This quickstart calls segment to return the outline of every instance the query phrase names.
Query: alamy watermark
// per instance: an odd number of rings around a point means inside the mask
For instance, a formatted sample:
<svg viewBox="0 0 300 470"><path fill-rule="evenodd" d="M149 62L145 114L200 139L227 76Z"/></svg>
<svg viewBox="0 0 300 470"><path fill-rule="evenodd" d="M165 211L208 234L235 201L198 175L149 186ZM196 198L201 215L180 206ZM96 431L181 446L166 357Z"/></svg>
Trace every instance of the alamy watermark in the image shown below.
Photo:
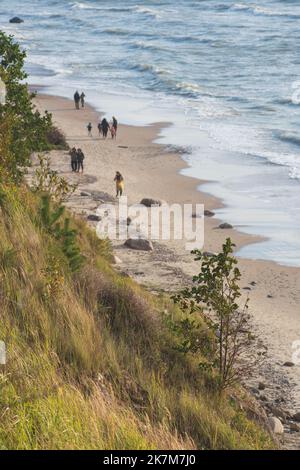
<svg viewBox="0 0 300 470"><path fill-rule="evenodd" d="M143 239L147 239L152 241L165 240L181 240L185 241L185 249L189 251L197 248L202 249L204 245L204 204L171 204L163 203L149 207L141 204L128 205L128 200L126 196L122 196L117 205L113 204L105 204L100 206L97 211L100 220L97 226L97 235L101 238L108 238L112 240Z"/></svg>

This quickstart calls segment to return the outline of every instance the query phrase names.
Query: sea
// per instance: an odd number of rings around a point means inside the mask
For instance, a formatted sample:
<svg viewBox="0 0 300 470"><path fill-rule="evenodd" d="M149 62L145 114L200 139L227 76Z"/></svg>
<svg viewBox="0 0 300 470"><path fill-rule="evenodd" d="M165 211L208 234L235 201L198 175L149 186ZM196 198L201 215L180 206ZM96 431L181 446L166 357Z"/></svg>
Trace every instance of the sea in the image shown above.
<svg viewBox="0 0 300 470"><path fill-rule="evenodd" d="M300 0L265 0L236 2L232 0L144 0L88 0L84 1L54 0L0 0L0 29L13 35L27 52L26 67L29 83L43 85L48 93L72 97L75 90L84 91L90 104L111 116L116 115L119 121L128 124L148 125L154 122L169 122L169 126L162 129L158 142L182 151L187 167L182 173L207 181L199 189L221 198L224 204L216 212L217 217L232 224L240 231L264 237L259 242L243 247L237 255L245 258L271 260L283 265L300 266ZM17 15L25 21L21 24L9 24L9 18Z"/></svg>

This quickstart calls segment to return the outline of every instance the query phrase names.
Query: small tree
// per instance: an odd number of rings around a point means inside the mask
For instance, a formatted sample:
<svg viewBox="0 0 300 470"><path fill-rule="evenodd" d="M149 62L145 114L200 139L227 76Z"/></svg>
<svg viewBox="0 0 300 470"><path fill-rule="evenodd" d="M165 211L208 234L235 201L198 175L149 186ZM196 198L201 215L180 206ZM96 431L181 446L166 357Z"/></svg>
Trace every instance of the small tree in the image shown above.
<svg viewBox="0 0 300 470"><path fill-rule="evenodd" d="M218 384L221 391L239 381L251 372L259 359L265 354L265 350L257 353L254 347L254 339L249 323L250 317L248 313L248 299L241 306L237 303L241 296L239 284L241 277L236 258L232 254L234 245L229 237L223 245L222 253L211 256L206 256L199 250L192 251L196 256L195 261L201 261L201 271L193 280L194 284L193 288L187 288L172 298L175 302L180 304L181 308L186 311L194 312L198 311L208 328L213 334L216 344L216 353L213 360L199 363L200 367L204 369L210 368L216 370L218 378ZM187 348L191 352L199 352L194 350ZM189 344L185 340L185 347Z"/></svg>
<svg viewBox="0 0 300 470"><path fill-rule="evenodd" d="M38 155L39 164L34 174L32 182L32 187L33 191L43 193L49 193L52 199L59 203L61 203L65 201L73 194L77 187L77 184L72 184L67 181L63 176L59 176L58 172L52 169L50 163L50 157Z"/></svg>
<svg viewBox="0 0 300 470"><path fill-rule="evenodd" d="M66 217L63 221L63 226L61 223L61 219L65 211L63 206L55 204L55 208L51 202L51 197L49 193L47 193L43 195L42 194L40 212L40 222L44 229L50 234L54 236L57 240L61 242L62 250L68 261L71 271L74 272L78 271L81 267L85 260L85 257L81 254L79 246L77 244L77 231L70 228L70 219Z"/></svg>

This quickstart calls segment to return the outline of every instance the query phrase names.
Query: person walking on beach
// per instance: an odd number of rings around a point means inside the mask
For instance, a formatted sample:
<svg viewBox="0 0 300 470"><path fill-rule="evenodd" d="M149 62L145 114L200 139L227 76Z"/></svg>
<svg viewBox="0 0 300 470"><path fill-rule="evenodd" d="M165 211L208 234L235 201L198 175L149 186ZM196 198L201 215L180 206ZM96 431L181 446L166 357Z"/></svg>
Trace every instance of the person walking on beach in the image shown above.
<svg viewBox="0 0 300 470"><path fill-rule="evenodd" d="M88 136L92 137L92 125L90 121L87 126L88 134Z"/></svg>
<svg viewBox="0 0 300 470"><path fill-rule="evenodd" d="M115 130L115 135L117 134L118 122L117 120L113 115L112 120L112 124Z"/></svg>
<svg viewBox="0 0 300 470"><path fill-rule="evenodd" d="M81 107L84 108L85 106L85 95L83 91L80 96Z"/></svg>
<svg viewBox="0 0 300 470"><path fill-rule="evenodd" d="M124 189L124 179L120 172L118 170L114 179L114 180L116 184L116 197L122 196Z"/></svg>
<svg viewBox="0 0 300 470"><path fill-rule="evenodd" d="M100 122L99 121L97 128L98 126L99 136L103 135L102 134L102 127Z"/></svg>
<svg viewBox="0 0 300 470"><path fill-rule="evenodd" d="M113 115L112 120L110 124L110 130L112 139L116 139L117 135L117 130L118 124L116 119Z"/></svg>
<svg viewBox="0 0 300 470"><path fill-rule="evenodd" d="M107 120L105 119L107 118L103 118L102 122L101 123L101 127L103 136L106 140L108 132L109 128L109 124Z"/></svg>
<svg viewBox="0 0 300 470"><path fill-rule="evenodd" d="M79 93L77 90L74 95L75 108L78 109L79 109L80 97Z"/></svg>
<svg viewBox="0 0 300 470"><path fill-rule="evenodd" d="M112 123L110 126L111 138L114 139L116 138L116 131L114 126L113 125Z"/></svg>
<svg viewBox="0 0 300 470"><path fill-rule="evenodd" d="M83 165L83 162L85 157L81 149L78 149L77 152L77 172L80 172L80 168L81 170L82 174L84 169Z"/></svg>
<svg viewBox="0 0 300 470"><path fill-rule="evenodd" d="M75 147L74 147L70 150L69 154L71 158L71 168L73 172L76 172L77 170L77 152Z"/></svg>

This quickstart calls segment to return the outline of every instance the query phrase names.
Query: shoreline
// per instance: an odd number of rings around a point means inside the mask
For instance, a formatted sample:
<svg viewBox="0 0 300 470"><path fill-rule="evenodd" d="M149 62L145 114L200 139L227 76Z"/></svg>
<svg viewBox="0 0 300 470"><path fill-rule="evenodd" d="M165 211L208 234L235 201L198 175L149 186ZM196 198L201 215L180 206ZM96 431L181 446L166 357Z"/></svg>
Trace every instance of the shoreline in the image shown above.
<svg viewBox="0 0 300 470"><path fill-rule="evenodd" d="M219 196L215 195L211 192L204 190L203 186L217 182L213 180L200 179L199 177L188 174L184 174L185 171L192 168L183 157L188 154L185 148L180 146L177 148L164 143L157 142L161 137L161 131L165 128L174 125L170 122L159 121L140 126L128 124L123 124L124 129L153 129L153 136L148 140L152 145L156 145L164 149L163 154L178 157L177 172L180 177L195 180L194 189L196 194L200 194L202 198L205 202L206 208L212 211L225 208L231 209ZM296 270L300 270L300 266L295 266L279 262L274 260L257 257L253 257L245 258L237 253L243 248L270 240L268 236L248 233L244 231L239 230L240 225L233 225L233 232L237 234L236 243L236 247L234 253L238 260L242 261L267 263L284 268ZM73 103L72 99L66 97L61 95L51 94L48 85L42 85L32 84L28 86L31 91L38 93L40 97L43 97L64 99ZM106 114L103 110L99 111L92 106L88 101L84 107L96 115L103 116ZM205 218L207 223L211 220L216 222L216 224L225 223L227 219L219 218L217 214L210 219ZM245 224L243 227L247 227Z"/></svg>
<svg viewBox="0 0 300 470"><path fill-rule="evenodd" d="M74 212L86 218L88 214L95 213L96 203L94 198L80 197L80 191L101 192L111 197L114 190L113 179L115 169L124 174L126 185L125 190L129 197L129 204L139 202L144 196L164 200L170 203L204 203L206 209L213 210L223 205L221 200L197 189L207 182L180 173L188 166L180 153L173 153L163 144L155 143L161 129L167 123L156 123L150 126L140 127L119 125L118 142L104 141L98 138L88 138L85 127L88 121L95 123L99 114L90 106L78 112L74 110L73 102L65 98L41 94L37 94L36 103L41 111L46 109L53 114L53 121L65 132L70 145L81 146L86 154L86 169L83 176L71 174L69 166L69 156L64 152L55 151L51 153L53 167L64 174L70 180L79 182L78 190L67 204ZM299 315L300 295L300 268L286 267L272 261L250 260L238 257L239 265L242 275L243 298L250 295L250 312L253 317L255 330L268 348L267 370L261 371L261 377L256 377L252 386L257 387L259 381L268 382L265 391L257 394L263 404L265 396L272 403L284 398L281 406L294 413L300 410L300 365L289 368L283 366L284 362L291 361L293 341L300 339ZM184 250L182 241L155 242L154 251L150 253L138 252L124 248L123 242L114 242L114 252L121 261L118 268L149 289L155 291L163 290L171 291L184 286L197 271L197 265L190 254ZM248 235L236 230L220 230L216 228L219 224L219 219L205 217L205 251L218 252L226 238L230 236L236 244L238 251L242 246L260 241L262 237ZM300 436L296 444L300 449ZM38 89L35 85L30 89Z"/></svg>
<svg viewBox="0 0 300 470"><path fill-rule="evenodd" d="M178 172L182 177L191 179L196 181L195 187L195 191L201 194L207 205L210 205L210 201L214 201L210 210L230 209L230 207L220 196L209 190L209 186L215 184L220 184L218 180L200 178L197 176L193 176L187 171L193 168L184 158L189 154L188 147L172 145L165 143L159 141L164 138L161 132L165 129L173 126L172 122L157 121L159 122L149 122L148 124L139 126L134 124L126 124L125 127L132 128L155 128L155 133L151 142L160 146L165 149L166 153L170 153L179 156ZM235 224L230 222L235 232L239 234L236 248L234 252L235 256L240 260L256 261L273 263L283 267L300 269L300 266L274 260L258 256L250 255L244 258L241 252L245 248L270 241L272 237L256 233L251 233L247 231L247 224ZM29 89L53 98L57 97L69 99L64 95L58 95L51 92L51 88L47 85L30 84ZM106 115L105 111L94 108L87 100L85 108L89 108L100 115ZM219 224L229 222L225 216L220 218L218 213L212 219ZM204 137L204 131L201 136ZM207 189L203 188L207 185Z"/></svg>
<svg viewBox="0 0 300 470"><path fill-rule="evenodd" d="M212 211L227 207L221 198L201 189L201 187L214 181L202 179L198 178L200 177L183 174L184 171L191 168L184 159L184 155L186 155L186 149L182 147L178 147L178 150L162 143L156 142L161 138L160 134L163 129L172 126L172 122L165 122L164 121L149 123L147 126L123 125L124 128L133 129L153 129L152 135L147 139L149 144L158 146L163 149L162 155L171 155L175 158L178 157L178 161L172 163L176 165L176 170L181 178L193 181L193 189L195 193L194 198L196 200L200 198L205 201L205 208ZM246 246L261 242L269 239L260 235L243 232L234 226L233 231L238 234L235 252ZM63 96L54 95L42 92L48 87L42 85L29 85L30 90L39 93L39 97L44 97L65 99L71 102L71 100ZM103 110L99 112L89 103L87 102L84 108L103 117L105 113ZM216 223L211 225L218 225L227 221L214 216L210 219ZM269 260L267 262L282 266L275 261ZM266 260L258 258L252 261L266 261ZM210 220L206 218L206 223ZM243 259L242 257L238 257L238 259ZM173 172L175 168L172 168Z"/></svg>

